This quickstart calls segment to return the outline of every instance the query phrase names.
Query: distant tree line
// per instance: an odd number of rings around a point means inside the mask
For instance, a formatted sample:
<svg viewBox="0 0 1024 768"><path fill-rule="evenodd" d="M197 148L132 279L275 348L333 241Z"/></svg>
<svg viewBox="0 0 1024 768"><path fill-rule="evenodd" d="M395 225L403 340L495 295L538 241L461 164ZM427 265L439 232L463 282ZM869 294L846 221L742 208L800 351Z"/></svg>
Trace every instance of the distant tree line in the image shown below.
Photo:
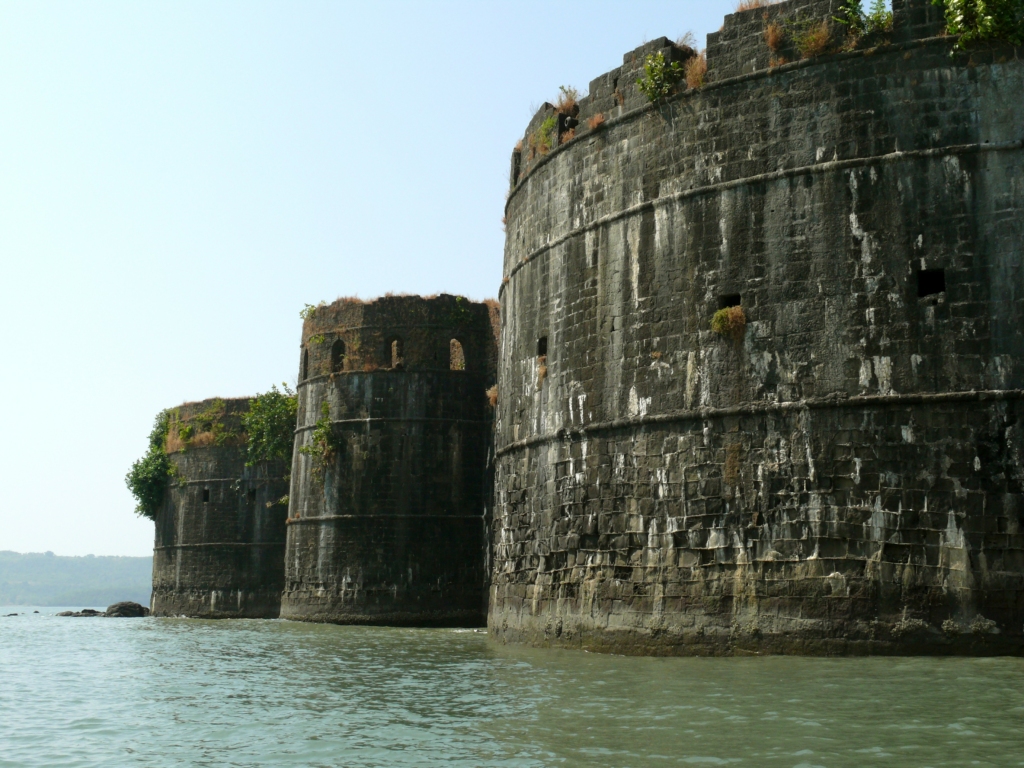
<svg viewBox="0 0 1024 768"><path fill-rule="evenodd" d="M57 556L50 552L23 554L0 550L0 606L31 606L105 607L115 602L127 600L149 605L152 579L152 557L77 557Z"/></svg>

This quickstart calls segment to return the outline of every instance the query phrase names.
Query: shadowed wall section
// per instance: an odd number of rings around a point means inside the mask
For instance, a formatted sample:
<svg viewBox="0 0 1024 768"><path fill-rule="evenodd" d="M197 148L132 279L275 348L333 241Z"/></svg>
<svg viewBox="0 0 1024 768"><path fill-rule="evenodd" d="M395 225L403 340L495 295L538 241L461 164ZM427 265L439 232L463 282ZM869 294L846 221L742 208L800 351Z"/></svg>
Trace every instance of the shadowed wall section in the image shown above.
<svg viewBox="0 0 1024 768"><path fill-rule="evenodd" d="M490 466L492 413L485 391L493 385L496 353L492 316L497 310L453 295L427 299L409 296L385 297L369 303L346 299L318 308L303 326L298 425L294 455L282 617L326 622L428 625L480 625L484 622L486 593L485 524L491 497Z"/></svg>
<svg viewBox="0 0 1024 768"><path fill-rule="evenodd" d="M731 653L741 650L810 653L1021 653L1024 618L1024 270L1023 53L997 46L954 57L927 2L896 2L897 22L889 44L771 67L764 30L770 18L832 18L838 3L795 1L727 16L723 31L709 37L707 84L651 107L635 87L646 55L662 50L670 61L692 55L662 38L626 55L623 66L593 81L574 121L558 118L564 143L543 154L534 135L555 110L545 104L513 157L503 284L490 625L495 638L644 654ZM740 322L716 334L710 322L721 308Z"/></svg>
<svg viewBox="0 0 1024 768"><path fill-rule="evenodd" d="M282 462L246 467L246 440L240 417L249 410L249 398L205 400L171 409L166 449L173 467L163 506L157 516L154 552L152 610L155 615L212 618L276 618L279 614L283 575L286 506L278 502L287 493L286 468Z"/></svg>

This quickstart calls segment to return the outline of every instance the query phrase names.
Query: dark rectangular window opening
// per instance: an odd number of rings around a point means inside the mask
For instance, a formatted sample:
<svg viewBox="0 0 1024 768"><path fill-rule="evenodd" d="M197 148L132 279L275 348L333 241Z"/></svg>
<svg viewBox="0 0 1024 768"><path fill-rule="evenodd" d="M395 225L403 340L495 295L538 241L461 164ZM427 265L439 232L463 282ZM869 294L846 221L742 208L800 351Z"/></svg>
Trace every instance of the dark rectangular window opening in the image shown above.
<svg viewBox="0 0 1024 768"><path fill-rule="evenodd" d="M209 489L203 489L202 494L202 499L204 503L205 503L209 502L210 498L210 493Z"/></svg>
<svg viewBox="0 0 1024 768"><path fill-rule="evenodd" d="M545 336L538 339L537 346L537 355L538 357L547 355L547 337Z"/></svg>
<svg viewBox="0 0 1024 768"><path fill-rule="evenodd" d="M946 291L944 269L926 269L917 272L917 294L919 298L942 293Z"/></svg>
<svg viewBox="0 0 1024 768"><path fill-rule="evenodd" d="M256 499L256 490L251 488L248 492L248 499L250 503L254 503Z"/></svg>
<svg viewBox="0 0 1024 768"><path fill-rule="evenodd" d="M718 302L718 310L741 305L741 294L727 294L719 297Z"/></svg>

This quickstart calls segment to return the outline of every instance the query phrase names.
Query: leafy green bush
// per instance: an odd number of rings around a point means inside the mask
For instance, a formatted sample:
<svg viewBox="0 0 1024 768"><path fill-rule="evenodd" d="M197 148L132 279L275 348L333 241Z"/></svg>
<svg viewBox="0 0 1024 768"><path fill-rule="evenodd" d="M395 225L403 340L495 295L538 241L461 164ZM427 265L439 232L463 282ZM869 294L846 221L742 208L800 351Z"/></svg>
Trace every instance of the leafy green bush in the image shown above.
<svg viewBox="0 0 1024 768"><path fill-rule="evenodd" d="M856 38L881 33L892 32L894 20L892 11L887 9L884 0L873 0L869 11L865 12L861 0L845 0L842 4L838 15L835 20L847 26L851 36Z"/></svg>
<svg viewBox="0 0 1024 768"><path fill-rule="evenodd" d="M313 463L312 471L315 477L322 478L326 469L334 460L340 448L340 440L335 436L330 416L330 404L325 400L321 405L321 417L316 423L310 437L310 443L300 448L300 454L311 456Z"/></svg>
<svg viewBox="0 0 1024 768"><path fill-rule="evenodd" d="M679 83L685 78L685 69L682 63L678 62L667 63L662 52L657 52L646 57L644 65L644 75L635 82L643 94L652 102L656 102L669 96L677 90Z"/></svg>
<svg viewBox="0 0 1024 768"><path fill-rule="evenodd" d="M125 476L126 483L137 502L135 513L154 520L164 499L169 479L173 469L165 449L165 443L169 429L170 413L166 410L158 414L149 438L149 447L145 456L133 463L131 471Z"/></svg>
<svg viewBox="0 0 1024 768"><path fill-rule="evenodd" d="M242 423L248 437L246 466L253 466L259 463L277 460L288 462L291 458L293 446L297 412L297 396L286 384L282 384L283 392L278 390L275 384L269 391L258 395L252 400L249 411L242 416Z"/></svg>
<svg viewBox="0 0 1024 768"><path fill-rule="evenodd" d="M1024 45L1024 0L933 0L933 4L943 9L947 33L959 36L958 49L974 43L989 40L1003 40L1016 46Z"/></svg>

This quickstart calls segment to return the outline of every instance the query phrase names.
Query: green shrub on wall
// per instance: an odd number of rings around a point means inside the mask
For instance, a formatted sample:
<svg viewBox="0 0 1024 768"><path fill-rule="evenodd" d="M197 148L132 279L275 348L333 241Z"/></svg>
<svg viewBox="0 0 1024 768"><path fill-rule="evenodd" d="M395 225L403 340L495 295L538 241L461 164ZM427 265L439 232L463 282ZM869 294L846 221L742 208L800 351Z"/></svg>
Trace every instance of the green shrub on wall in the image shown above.
<svg viewBox="0 0 1024 768"><path fill-rule="evenodd" d="M674 93L685 76L685 67L679 62L667 63L662 52L657 52L646 57L644 65L644 75L636 81L639 90L652 102L656 102L669 96Z"/></svg>
<svg viewBox="0 0 1024 768"><path fill-rule="evenodd" d="M158 414L149 438L149 447L146 454L140 459L133 463L131 470L126 476L126 484L137 501L135 512L139 515L155 520L158 511L163 502L169 479L172 473L172 467L165 448L165 443L168 433L170 418L170 412L166 410Z"/></svg>
<svg viewBox="0 0 1024 768"><path fill-rule="evenodd" d="M327 467L334 461L341 446L339 439L335 436L331 419L329 402L325 400L321 405L321 417L316 423L310 437L310 442L300 448L300 453L311 457L313 461L312 472L315 477L322 480Z"/></svg>
<svg viewBox="0 0 1024 768"><path fill-rule="evenodd" d="M1016 45L1024 45L1024 0L933 0L933 4L943 9L948 34L960 36L958 47L962 48L973 43L991 40L1001 40Z"/></svg>
<svg viewBox="0 0 1024 768"><path fill-rule="evenodd" d="M283 392L273 385L269 391L258 395L253 399L248 412L242 416L242 423L247 435L247 466L254 466L258 463L279 460L287 462L291 460L298 405L296 395L286 384L282 384Z"/></svg>

